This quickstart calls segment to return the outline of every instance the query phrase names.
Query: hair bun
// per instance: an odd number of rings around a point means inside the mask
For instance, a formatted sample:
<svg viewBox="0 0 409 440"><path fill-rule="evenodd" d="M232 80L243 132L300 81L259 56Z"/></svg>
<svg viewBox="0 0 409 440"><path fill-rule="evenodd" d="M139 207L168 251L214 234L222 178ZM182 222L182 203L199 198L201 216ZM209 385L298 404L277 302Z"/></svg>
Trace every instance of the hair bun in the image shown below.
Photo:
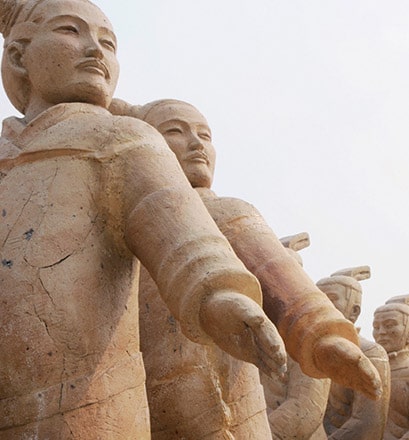
<svg viewBox="0 0 409 440"><path fill-rule="evenodd" d="M15 21L18 14L25 2L18 0L0 0L0 31L4 37L7 37Z"/></svg>
<svg viewBox="0 0 409 440"><path fill-rule="evenodd" d="M371 275L370 267L368 266L357 266L359 267L354 267L342 269L337 271L330 275L333 276L348 276L354 278L358 281L369 279Z"/></svg>

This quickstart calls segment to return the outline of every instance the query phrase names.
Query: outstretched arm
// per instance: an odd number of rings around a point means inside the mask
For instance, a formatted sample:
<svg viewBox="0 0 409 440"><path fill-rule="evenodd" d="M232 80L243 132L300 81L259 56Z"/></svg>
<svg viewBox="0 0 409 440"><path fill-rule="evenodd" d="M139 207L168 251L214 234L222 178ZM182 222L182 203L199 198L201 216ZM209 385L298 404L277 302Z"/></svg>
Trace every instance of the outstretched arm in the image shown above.
<svg viewBox="0 0 409 440"><path fill-rule="evenodd" d="M250 204L236 199L223 199L203 196L203 200L216 223L227 238L238 256L252 273L259 279L263 293L263 307L267 315L276 325L285 342L288 353L299 363L306 374L318 378L328 377L344 386L356 389L372 398L378 397L381 392L381 384L377 371L367 359L357 345L358 339L354 326L337 311L325 294L320 291L295 260L286 251L259 213Z"/></svg>
<svg viewBox="0 0 409 440"><path fill-rule="evenodd" d="M140 259L158 285L161 295L175 317L180 320L183 332L192 340L198 342L214 342L233 356L252 362L268 374L281 369L286 360L280 336L257 303L261 303L261 291L257 280L238 259L210 216L196 192L191 188L176 159L159 134L148 125L130 118L117 118L117 132L125 141L112 164L107 164L107 177L111 166L117 167L112 176L121 176L121 183L115 180L112 204L118 203L117 192L123 193L121 199L126 201L122 209L125 219L124 237L129 250Z"/></svg>
<svg viewBox="0 0 409 440"><path fill-rule="evenodd" d="M298 364L290 358L288 361L288 373L287 395L285 400L281 403L279 407L270 412L268 416L272 433L274 438L308 440L319 428L322 424L328 397L330 382L328 379L314 379L303 374ZM269 387L269 380L262 379L264 388Z"/></svg>

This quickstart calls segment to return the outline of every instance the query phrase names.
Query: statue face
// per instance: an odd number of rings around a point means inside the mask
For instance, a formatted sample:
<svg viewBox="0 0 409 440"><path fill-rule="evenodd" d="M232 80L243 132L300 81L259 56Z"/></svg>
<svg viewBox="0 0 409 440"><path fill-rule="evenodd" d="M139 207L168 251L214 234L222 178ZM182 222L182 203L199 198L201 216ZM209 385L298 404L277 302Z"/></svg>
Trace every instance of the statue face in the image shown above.
<svg viewBox="0 0 409 440"><path fill-rule="evenodd" d="M108 107L115 89L119 72L119 68L116 56L116 39L110 23L101 11L94 5L85 1L77 0L46 0L34 10L32 20L38 23L38 28L31 41L26 48L21 61L30 83L30 96L29 103L39 103L44 107L64 102L86 102L102 106Z"/></svg>
<svg viewBox="0 0 409 440"><path fill-rule="evenodd" d="M373 324L373 336L376 342L383 346L388 353L401 350L407 345L408 333L406 322L406 316L399 311L389 310L391 311L382 311L375 313Z"/></svg>
<svg viewBox="0 0 409 440"><path fill-rule="evenodd" d="M163 135L169 146L176 156L186 176L193 187L210 187L213 179L215 163L215 150L212 143L211 131L205 118L193 107L187 104L181 103L170 103L168 104L162 104L153 109L146 120L149 124L153 125Z"/></svg>
<svg viewBox="0 0 409 440"><path fill-rule="evenodd" d="M346 318L352 322L356 321L360 313L360 307L361 303L360 299L360 295L353 290L341 284L329 284L327 285L319 286L320 290L322 290L332 302L336 309L340 311Z"/></svg>

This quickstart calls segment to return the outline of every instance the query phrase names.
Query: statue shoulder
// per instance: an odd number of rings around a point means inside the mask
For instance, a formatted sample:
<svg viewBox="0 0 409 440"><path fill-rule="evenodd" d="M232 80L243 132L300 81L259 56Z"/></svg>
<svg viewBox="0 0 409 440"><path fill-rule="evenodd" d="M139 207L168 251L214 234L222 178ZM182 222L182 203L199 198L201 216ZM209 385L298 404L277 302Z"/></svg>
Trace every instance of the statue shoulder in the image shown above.
<svg viewBox="0 0 409 440"><path fill-rule="evenodd" d="M238 216L242 215L246 216L251 215L249 216L260 215L257 209L250 203L238 198L230 197L215 197L210 200L214 207L218 207L220 209L228 209L230 213L234 213Z"/></svg>
<svg viewBox="0 0 409 440"><path fill-rule="evenodd" d="M125 116L117 116L109 115L111 116L113 123L114 132L124 138L130 139L151 140L159 141L161 144L165 142L161 134L153 127L147 123L141 120L137 119L133 117Z"/></svg>
<svg viewBox="0 0 409 440"><path fill-rule="evenodd" d="M71 144L83 145L86 149L110 153L122 151L139 146L168 150L167 144L157 130L141 120L131 117L112 114L106 109L89 104L79 103L69 103L56 106L43 116L42 120L34 121L37 133L41 127L44 134L49 127L60 138L64 138L64 133L67 133L67 141Z"/></svg>
<svg viewBox="0 0 409 440"><path fill-rule="evenodd" d="M61 124L62 128L67 125L76 127L76 131L91 130L95 132L106 134L113 134L120 137L129 138L154 136L155 137L162 137L156 130L148 124L136 118L122 115L114 115L107 109L90 104L84 103L63 103L55 106L43 113L38 119L33 122L37 125L42 125L49 126Z"/></svg>
<svg viewBox="0 0 409 440"><path fill-rule="evenodd" d="M380 345L373 341L371 341L367 339L360 336L359 341L360 347L364 354L370 359L380 359L385 360L389 363L389 359L387 354L384 348Z"/></svg>

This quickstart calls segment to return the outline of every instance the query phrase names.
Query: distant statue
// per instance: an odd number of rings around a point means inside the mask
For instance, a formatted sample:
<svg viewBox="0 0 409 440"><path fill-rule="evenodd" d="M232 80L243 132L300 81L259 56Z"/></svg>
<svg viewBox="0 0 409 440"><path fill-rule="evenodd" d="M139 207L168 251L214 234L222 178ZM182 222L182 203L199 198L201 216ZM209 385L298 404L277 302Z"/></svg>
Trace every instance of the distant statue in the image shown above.
<svg viewBox="0 0 409 440"><path fill-rule="evenodd" d="M285 355L280 337L257 303L262 303L259 282L237 258L228 242L215 225L199 197L187 182L176 159L156 130L137 119L113 116L108 110L117 81L116 38L109 21L96 6L85 0L0 0L0 31L5 38L2 65L2 77L5 89L11 101L25 117L5 119L0 140L0 243L0 435L1 439L80 440L150 439L150 430L142 357L139 349L138 310L139 258L149 270L173 316L180 320L182 330L194 341L217 344L235 356L254 363L268 374L284 365Z"/></svg>
<svg viewBox="0 0 409 440"><path fill-rule="evenodd" d="M299 440L326 440L327 436L323 427L323 419L327 403L330 386L330 379L315 379L308 376L303 373L298 363L288 356L287 361L287 372L282 378L276 377L268 377L262 372L260 376L264 389L267 407L267 413L273 438L284 440L294 439ZM301 233L279 239L287 251L302 267L303 263L301 256L297 251L309 246L310 242L308 233Z"/></svg>
<svg viewBox="0 0 409 440"><path fill-rule="evenodd" d="M371 440L382 439L386 423L389 402L390 380L390 373L387 354L381 346L360 336L359 340L361 349L370 360L377 370L382 381L384 392L380 400L374 401L364 395L348 388L332 382L324 423L325 428L329 439L341 440ZM317 282L317 286L326 294L338 310L342 312L347 319L355 323L361 313L362 291L359 281L370 278L370 269L367 265L359 267L344 269L334 273L329 278L325 278Z"/></svg>
<svg viewBox="0 0 409 440"><path fill-rule="evenodd" d="M384 440L409 439L409 296L398 296L392 298L384 305L377 308L374 313L373 330L373 335L375 339L388 353L391 371L391 395L389 407L389 412L384 436Z"/></svg>
<svg viewBox="0 0 409 440"><path fill-rule="evenodd" d="M286 251L259 213L250 204L238 199L218 197L211 189L215 164L215 152L212 142L211 131L205 118L192 105L176 100L163 100L148 104L139 109L121 101L114 101L111 109L114 113L136 115L158 129L179 161L191 185L197 190L219 228L228 239L237 255L258 278L263 288L264 310L277 326L291 356L299 363L305 373L318 378L330 376L334 379L375 397L379 379L375 370L356 345L357 335L353 325L342 316L310 279L295 260ZM260 409L257 385L248 373L245 389L254 391L253 395L245 394L246 404L240 404L240 394L230 387L232 382L236 380L236 390L240 390L242 376L231 367L225 369L226 373L218 375L220 359L213 363L213 359L201 365L197 355L189 353L189 349L173 334L179 331L172 316L149 312L163 308L157 295L152 289L146 302L147 293L143 292L141 325L150 329L156 326L160 329L156 334L148 329L142 341L147 368L150 407L154 409L151 416L155 439L171 439L188 432L187 426L195 426L201 436L218 426L215 436L220 432L238 438L253 438L238 436L237 431L246 414L255 414ZM163 356L158 364L161 349L157 345L158 337L165 334L169 337L174 351L174 357ZM199 394L208 385L200 383L198 377L212 385L219 393L214 400ZM184 391L190 382L198 394L193 393L187 398L179 398L179 392L186 396ZM196 414L196 419L192 419L192 410L200 408ZM264 431L254 438L263 439ZM224 394L227 381L229 392ZM220 403L213 409L217 398ZM155 322L160 317L162 323Z"/></svg>

